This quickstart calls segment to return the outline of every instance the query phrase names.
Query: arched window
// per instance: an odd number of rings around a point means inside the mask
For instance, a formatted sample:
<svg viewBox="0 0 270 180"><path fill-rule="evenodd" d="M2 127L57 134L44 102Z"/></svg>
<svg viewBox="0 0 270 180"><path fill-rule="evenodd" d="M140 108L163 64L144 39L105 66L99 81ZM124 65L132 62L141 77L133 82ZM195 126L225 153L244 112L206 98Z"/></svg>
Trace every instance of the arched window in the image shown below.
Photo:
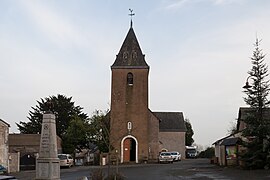
<svg viewBox="0 0 270 180"><path fill-rule="evenodd" d="M133 74L129 72L127 75L127 84L131 86L133 85Z"/></svg>
<svg viewBox="0 0 270 180"><path fill-rule="evenodd" d="M133 123L129 122L127 124L127 129L130 130L132 129L132 124Z"/></svg>

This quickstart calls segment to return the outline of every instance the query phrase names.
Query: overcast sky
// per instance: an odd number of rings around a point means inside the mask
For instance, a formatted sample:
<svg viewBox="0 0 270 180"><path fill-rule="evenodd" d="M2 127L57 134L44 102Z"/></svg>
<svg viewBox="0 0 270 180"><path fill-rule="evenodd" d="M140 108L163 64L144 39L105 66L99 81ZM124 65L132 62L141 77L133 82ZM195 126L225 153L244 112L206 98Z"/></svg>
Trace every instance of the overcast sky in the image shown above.
<svg viewBox="0 0 270 180"><path fill-rule="evenodd" d="M73 97L74 103L84 108L90 117L95 109L104 110L110 108L111 67L127 33L130 25L129 8L134 9L133 26L146 60L150 66L149 83L149 108L153 111L181 111L191 122L195 133L194 138L196 143L205 146L210 145L216 140L225 136L232 122L236 122L239 107L244 105L242 89L248 75L247 71L251 68L250 58L254 49L253 45L257 36L262 39L261 47L267 56L265 61L269 66L270 60L270 0L149 0L145 1L133 0L40 0L0 0L0 117L11 125L10 132L18 132L15 122L26 121L31 106L35 106L37 100L53 95L62 94Z"/></svg>

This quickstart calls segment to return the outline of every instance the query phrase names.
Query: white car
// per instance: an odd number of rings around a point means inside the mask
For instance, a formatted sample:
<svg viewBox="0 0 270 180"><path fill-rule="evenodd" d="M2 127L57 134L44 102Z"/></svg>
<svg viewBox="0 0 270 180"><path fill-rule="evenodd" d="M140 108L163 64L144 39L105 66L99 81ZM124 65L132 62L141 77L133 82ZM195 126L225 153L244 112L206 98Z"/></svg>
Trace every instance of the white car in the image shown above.
<svg viewBox="0 0 270 180"><path fill-rule="evenodd" d="M173 152L170 152L172 156L174 161L181 161L181 154L180 153L176 151L171 151Z"/></svg>
<svg viewBox="0 0 270 180"><path fill-rule="evenodd" d="M70 167L74 165L74 161L71 155L69 154L58 154L58 158L60 159L60 167Z"/></svg>
<svg viewBox="0 0 270 180"><path fill-rule="evenodd" d="M173 163L173 158L170 152L161 152L159 156L159 160L158 158L159 163L165 162L168 163Z"/></svg>

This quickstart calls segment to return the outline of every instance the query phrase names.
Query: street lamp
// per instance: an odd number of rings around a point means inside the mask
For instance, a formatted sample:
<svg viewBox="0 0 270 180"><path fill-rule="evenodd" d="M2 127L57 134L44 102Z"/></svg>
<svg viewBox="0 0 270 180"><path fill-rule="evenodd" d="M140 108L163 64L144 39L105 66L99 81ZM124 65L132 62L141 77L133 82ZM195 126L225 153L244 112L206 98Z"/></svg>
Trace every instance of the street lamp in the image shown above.
<svg viewBox="0 0 270 180"><path fill-rule="evenodd" d="M252 87L249 83L248 81L251 76L252 75L248 76L247 81L246 79L246 84L241 88L248 89Z"/></svg>

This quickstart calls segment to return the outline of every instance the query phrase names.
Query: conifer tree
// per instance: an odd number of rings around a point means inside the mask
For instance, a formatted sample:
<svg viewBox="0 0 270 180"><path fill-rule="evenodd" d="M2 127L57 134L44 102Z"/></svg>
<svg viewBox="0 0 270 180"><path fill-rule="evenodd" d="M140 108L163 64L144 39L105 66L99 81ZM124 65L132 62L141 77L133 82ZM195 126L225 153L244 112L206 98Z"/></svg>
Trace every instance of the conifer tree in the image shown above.
<svg viewBox="0 0 270 180"><path fill-rule="evenodd" d="M257 38L254 45L255 47L251 59L252 67L250 71L248 71L249 76L248 77L244 92L248 96L244 98L244 100L248 106L249 105L252 111L244 121L247 127L243 131L243 136L246 137L247 141L244 141L243 144L246 149L244 153L242 154L242 158L245 162L246 168L250 169L265 168L269 168L270 154L270 148L269 144L270 134L270 118L267 114L268 110L269 111L268 107L270 102L267 98L269 91L269 80L266 80L268 73L268 68L264 61L265 60L265 56L259 46L260 42ZM251 83L250 85L247 83Z"/></svg>
<svg viewBox="0 0 270 180"><path fill-rule="evenodd" d="M70 122L74 116L78 116L80 118L85 122L89 119L87 114L82 112L83 108L79 106L75 106L75 104L72 100L71 101L72 97L67 97L63 95L58 94L57 96L53 96L47 97L43 99L42 97L40 101L37 101L38 104L29 111L28 122L21 121L18 123L16 123L20 132L24 134L34 134L41 133L41 127L42 123L43 113L49 110L53 112L56 116L56 132L58 136L62 138L66 132ZM51 105L47 105L49 104L46 102L50 102Z"/></svg>

